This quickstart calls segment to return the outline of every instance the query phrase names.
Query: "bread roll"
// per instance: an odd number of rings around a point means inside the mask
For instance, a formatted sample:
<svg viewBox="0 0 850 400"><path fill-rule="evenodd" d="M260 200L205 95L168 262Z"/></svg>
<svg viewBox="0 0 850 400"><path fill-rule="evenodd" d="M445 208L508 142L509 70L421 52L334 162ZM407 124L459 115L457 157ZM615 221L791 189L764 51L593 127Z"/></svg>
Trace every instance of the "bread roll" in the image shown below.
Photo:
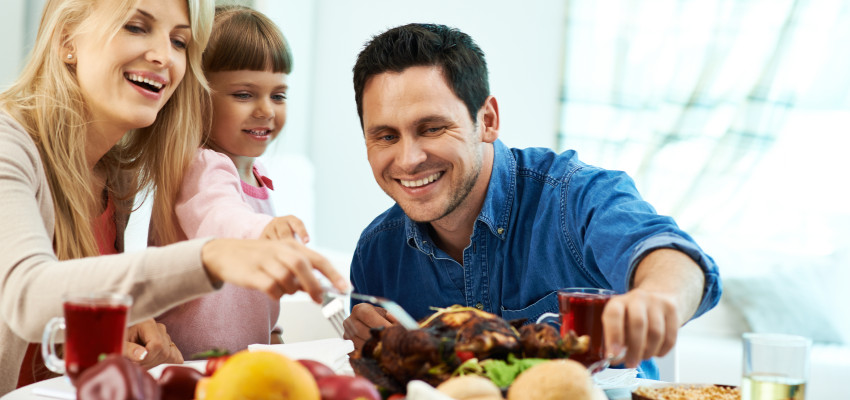
<svg viewBox="0 0 850 400"><path fill-rule="evenodd" d="M594 385L589 372L583 365L575 361L567 359L559 359L538 364L523 372L515 379L508 391L507 400L522 400L526 399L545 400L557 400L561 399L578 400L586 400L605 399L604 393Z"/></svg>
<svg viewBox="0 0 850 400"><path fill-rule="evenodd" d="M501 391L493 382L486 378L475 375L466 375L449 379L440 384L437 388L437 390L457 400L503 400Z"/></svg>

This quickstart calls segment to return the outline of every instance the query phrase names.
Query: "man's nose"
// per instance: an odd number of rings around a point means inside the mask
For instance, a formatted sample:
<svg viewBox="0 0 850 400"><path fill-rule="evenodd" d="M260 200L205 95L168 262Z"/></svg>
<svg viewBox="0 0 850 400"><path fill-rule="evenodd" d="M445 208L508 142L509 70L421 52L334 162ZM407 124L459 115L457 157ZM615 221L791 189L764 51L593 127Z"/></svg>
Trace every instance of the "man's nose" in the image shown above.
<svg viewBox="0 0 850 400"><path fill-rule="evenodd" d="M422 146L422 144L417 138L408 138L402 137L400 144L400 152L396 160L397 165L402 168L409 171L415 169L415 167L422 163L427 159L427 155Z"/></svg>

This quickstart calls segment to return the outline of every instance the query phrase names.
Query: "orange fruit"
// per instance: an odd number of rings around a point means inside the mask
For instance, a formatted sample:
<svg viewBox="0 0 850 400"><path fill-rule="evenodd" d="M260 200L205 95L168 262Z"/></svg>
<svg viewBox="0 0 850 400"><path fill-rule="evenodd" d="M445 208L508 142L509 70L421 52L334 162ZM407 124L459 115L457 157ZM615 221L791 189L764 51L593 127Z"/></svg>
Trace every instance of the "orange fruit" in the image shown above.
<svg viewBox="0 0 850 400"><path fill-rule="evenodd" d="M255 352L241 351L229 358L213 375L205 386L205 400L320 400L318 385L308 370L302 365L296 361L277 353L260 351Z"/></svg>

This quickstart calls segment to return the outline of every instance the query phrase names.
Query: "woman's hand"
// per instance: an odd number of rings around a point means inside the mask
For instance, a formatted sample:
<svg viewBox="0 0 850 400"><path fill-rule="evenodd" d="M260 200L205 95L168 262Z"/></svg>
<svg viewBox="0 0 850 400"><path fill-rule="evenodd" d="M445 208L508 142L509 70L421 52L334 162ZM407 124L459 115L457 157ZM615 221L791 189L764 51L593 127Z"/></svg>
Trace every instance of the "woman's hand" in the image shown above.
<svg viewBox="0 0 850 400"><path fill-rule="evenodd" d="M262 291L274 299L301 290L307 292L317 303L321 303L323 291L317 278L313 274L313 270L317 270L329 279L338 290L347 291L350 285L323 256L305 246L293 238L278 240L260 240L214 239L206 243L202 250L202 261L209 275L214 281L225 282Z"/></svg>
<svg viewBox="0 0 850 400"><path fill-rule="evenodd" d="M288 215L281 217L277 217L271 220L265 227L260 237L262 239L273 239L271 240L282 239L297 238L301 243L305 244L309 242L309 237L306 228L301 220L293 215Z"/></svg>
<svg viewBox="0 0 850 400"><path fill-rule="evenodd" d="M124 349L124 356L131 360L136 362L145 369L151 368L157 365L165 363L182 364L184 360L181 353L171 340L166 330L165 325L156 322L152 319L148 319L131 326L127 330L127 338L128 342Z"/></svg>

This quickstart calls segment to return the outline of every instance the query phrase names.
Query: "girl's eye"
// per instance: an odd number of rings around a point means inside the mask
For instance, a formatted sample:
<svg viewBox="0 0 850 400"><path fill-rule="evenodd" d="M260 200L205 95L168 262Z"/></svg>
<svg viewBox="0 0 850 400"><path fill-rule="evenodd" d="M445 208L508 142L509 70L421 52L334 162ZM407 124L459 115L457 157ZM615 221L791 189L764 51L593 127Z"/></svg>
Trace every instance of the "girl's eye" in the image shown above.
<svg viewBox="0 0 850 400"><path fill-rule="evenodd" d="M273 94L271 97L274 101L279 102L283 102L287 99L287 95L284 93L276 93L278 94Z"/></svg>
<svg viewBox="0 0 850 400"><path fill-rule="evenodd" d="M246 100L251 98L251 94L245 93L234 93L233 96L234 97L237 99L242 100Z"/></svg>

